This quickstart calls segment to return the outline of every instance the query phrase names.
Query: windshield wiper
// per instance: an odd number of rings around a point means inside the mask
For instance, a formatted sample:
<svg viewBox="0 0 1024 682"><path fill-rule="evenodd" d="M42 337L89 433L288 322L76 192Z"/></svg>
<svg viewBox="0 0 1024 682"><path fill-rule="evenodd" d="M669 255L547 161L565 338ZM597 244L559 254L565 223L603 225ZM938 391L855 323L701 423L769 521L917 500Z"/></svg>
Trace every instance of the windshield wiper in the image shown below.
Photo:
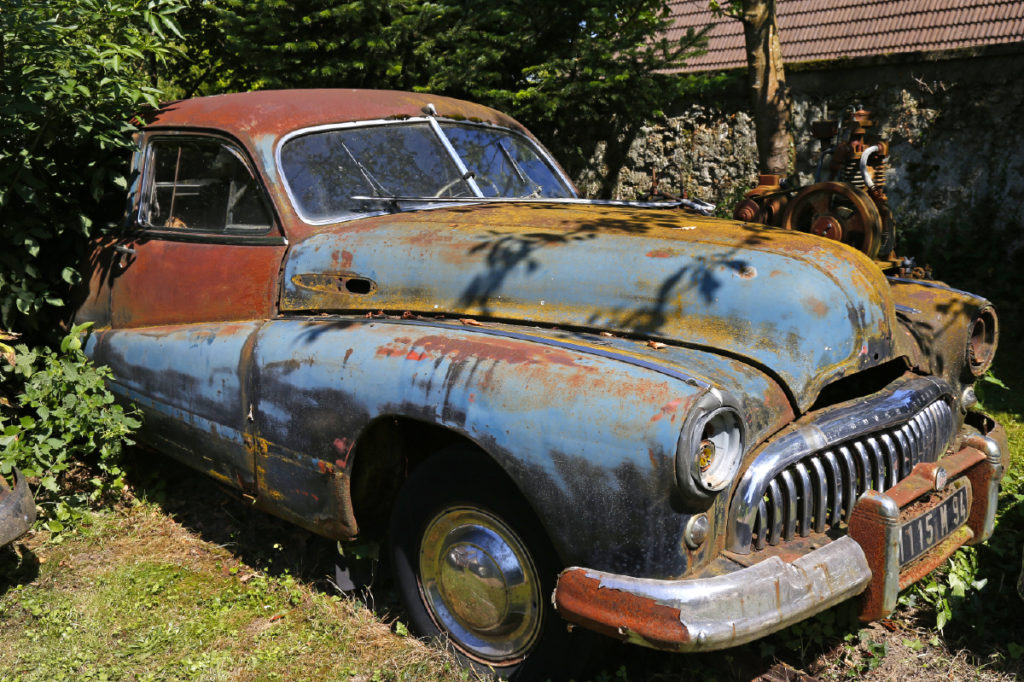
<svg viewBox="0 0 1024 682"><path fill-rule="evenodd" d="M378 198L386 198L387 190L354 155L345 143L339 140L341 146L351 160L356 166Z"/></svg>
<svg viewBox="0 0 1024 682"><path fill-rule="evenodd" d="M527 176L525 172L506 146L504 140L498 140L497 145L513 169L520 181L526 185L533 185L533 189L530 193L522 196L528 198L540 197L543 191L542 187L537 183Z"/></svg>

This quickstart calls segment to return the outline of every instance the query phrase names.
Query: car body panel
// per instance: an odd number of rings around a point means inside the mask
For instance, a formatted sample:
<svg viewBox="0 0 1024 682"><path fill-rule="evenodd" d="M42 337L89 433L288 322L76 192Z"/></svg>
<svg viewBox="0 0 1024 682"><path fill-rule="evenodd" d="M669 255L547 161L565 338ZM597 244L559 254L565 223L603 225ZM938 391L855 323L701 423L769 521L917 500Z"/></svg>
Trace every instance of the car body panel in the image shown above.
<svg viewBox="0 0 1024 682"><path fill-rule="evenodd" d="M538 204L526 208L490 205L416 212L369 219L324 230L295 244L285 264L281 311L387 310L529 321L591 329L609 329L707 349L744 360L777 374L801 411L812 405L821 387L842 376L892 360L894 318L884 279L876 266L852 249L830 245L810 235L710 219L674 211L642 211L600 206L561 207ZM367 283L356 294L345 287L353 279Z"/></svg>
<svg viewBox="0 0 1024 682"><path fill-rule="evenodd" d="M90 337L85 351L95 361L108 365L116 378L111 389L137 404L145 414L142 435L143 440L214 476L221 481L250 492L255 490L253 454L244 442L248 431L248 357L261 321L213 323L99 331Z"/></svg>

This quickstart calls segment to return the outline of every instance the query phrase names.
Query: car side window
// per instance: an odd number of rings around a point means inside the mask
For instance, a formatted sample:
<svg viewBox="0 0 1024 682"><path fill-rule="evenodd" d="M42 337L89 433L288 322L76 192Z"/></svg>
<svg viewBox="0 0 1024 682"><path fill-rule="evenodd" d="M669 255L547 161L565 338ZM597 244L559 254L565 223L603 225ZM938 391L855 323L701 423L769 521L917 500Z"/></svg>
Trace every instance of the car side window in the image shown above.
<svg viewBox="0 0 1024 682"><path fill-rule="evenodd" d="M140 217L142 224L153 228L200 232L262 234L271 228L272 220L262 197L259 184L240 152L220 140L185 138L156 138L147 144L147 180Z"/></svg>

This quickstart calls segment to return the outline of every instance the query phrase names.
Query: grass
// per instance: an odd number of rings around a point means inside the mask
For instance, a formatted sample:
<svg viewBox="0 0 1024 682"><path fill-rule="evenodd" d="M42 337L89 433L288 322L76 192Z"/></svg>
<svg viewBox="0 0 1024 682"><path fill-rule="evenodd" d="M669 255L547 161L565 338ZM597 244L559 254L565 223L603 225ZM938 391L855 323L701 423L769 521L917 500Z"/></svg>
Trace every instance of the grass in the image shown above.
<svg viewBox="0 0 1024 682"><path fill-rule="evenodd" d="M0 556L0 574L6 583L0 589L0 680L228 680L329 679L346 680L463 679L467 677L449 656L410 637L394 634L388 618L381 618L360 601L330 593L314 581L294 576L287 565L275 567L271 554L287 551L280 542L245 550L264 554L250 565L236 553L204 537L201 531L183 524L163 505L143 501L125 509L92 514L89 525L53 544L41 531Z"/></svg>
<svg viewBox="0 0 1024 682"><path fill-rule="evenodd" d="M334 545L220 494L213 481L162 459L134 462L128 505L90 514L86 525L56 538L41 530L0 551L0 680L71 680L457 680L470 678L448 653L408 637L396 599L385 584L357 599L340 595L332 585ZM901 596L901 605L889 619L863 627L853 620L850 607L841 606L753 644L722 652L686 656L661 653L608 641L582 678L603 682L651 680L736 680L768 675L773 679L849 679L918 681L946 679L1014 680L1024 676L1024 640L1019 615L1024 606L1014 591L1024 539L1024 364L1012 325L1007 325L995 374L1015 391L985 385L982 397L986 408L1007 428L1014 458L1002 492L997 532L986 545L961 552L960 558ZM936 627L936 604L948 606L952 619L941 631Z"/></svg>

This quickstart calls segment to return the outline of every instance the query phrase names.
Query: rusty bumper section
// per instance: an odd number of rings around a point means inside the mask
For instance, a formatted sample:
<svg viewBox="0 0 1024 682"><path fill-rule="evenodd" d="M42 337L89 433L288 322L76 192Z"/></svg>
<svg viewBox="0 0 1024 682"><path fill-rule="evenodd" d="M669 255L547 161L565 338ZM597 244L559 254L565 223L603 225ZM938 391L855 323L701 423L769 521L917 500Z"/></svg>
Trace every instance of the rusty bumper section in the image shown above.
<svg viewBox="0 0 1024 682"><path fill-rule="evenodd" d="M0 475L0 547L22 536L35 522L36 514L34 500L23 475L16 469L12 471L15 482L14 489L10 488L4 477Z"/></svg>
<svg viewBox="0 0 1024 682"><path fill-rule="evenodd" d="M997 433L969 438L962 450L935 463L919 463L910 476L883 493L871 490L860 496L851 519L849 533L788 563L777 555L728 574L706 578L672 580L642 579L573 567L561 573L552 599L559 612L567 621L612 637L648 647L682 652L715 650L743 644L782 629L863 592L860 618L867 620L883 617L894 608L898 592L930 572L963 544L981 542L992 534L999 484L1005 466L1006 440L1000 428ZM900 524L910 515L922 515L939 504L930 500L935 493L956 479L972 491L967 521L918 558L900 565Z"/></svg>
<svg viewBox="0 0 1024 682"><path fill-rule="evenodd" d="M788 564L777 556L730 574L703 579L681 580L638 579L572 567L561 574L554 595L555 608L569 621L604 634L645 646L676 651L706 651L743 644L788 626L856 595L865 589L872 577L865 554L855 541L845 536Z"/></svg>

